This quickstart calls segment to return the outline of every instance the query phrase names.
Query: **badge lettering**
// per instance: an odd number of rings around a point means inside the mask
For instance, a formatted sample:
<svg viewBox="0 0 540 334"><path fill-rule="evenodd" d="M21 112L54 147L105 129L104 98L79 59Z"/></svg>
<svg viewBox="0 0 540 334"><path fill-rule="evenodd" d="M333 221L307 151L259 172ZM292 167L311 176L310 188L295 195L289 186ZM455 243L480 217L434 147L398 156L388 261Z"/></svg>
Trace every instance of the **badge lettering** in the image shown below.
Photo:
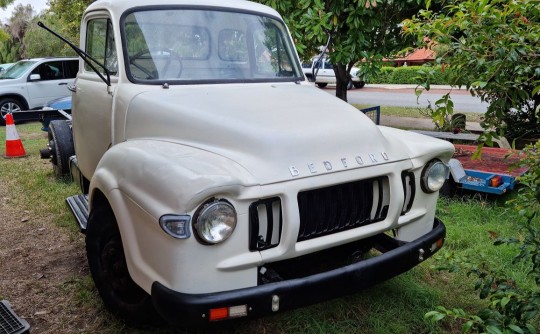
<svg viewBox="0 0 540 334"><path fill-rule="evenodd" d="M331 171L332 169L332 164L328 161L324 161L323 163L325 168L326 168L327 171Z"/></svg>
<svg viewBox="0 0 540 334"><path fill-rule="evenodd" d="M310 163L306 166L308 166L308 168L312 174L313 174L317 173L314 163Z"/></svg>
<svg viewBox="0 0 540 334"><path fill-rule="evenodd" d="M299 175L299 171L297 170L295 166L290 166L289 169L290 172L293 177L297 176Z"/></svg>

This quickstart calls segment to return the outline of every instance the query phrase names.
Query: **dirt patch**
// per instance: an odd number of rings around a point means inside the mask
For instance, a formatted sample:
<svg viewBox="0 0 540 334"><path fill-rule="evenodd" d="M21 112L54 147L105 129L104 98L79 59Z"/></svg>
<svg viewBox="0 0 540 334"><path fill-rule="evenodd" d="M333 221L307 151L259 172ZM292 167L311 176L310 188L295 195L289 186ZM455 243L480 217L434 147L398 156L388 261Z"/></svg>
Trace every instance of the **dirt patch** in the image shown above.
<svg viewBox="0 0 540 334"><path fill-rule="evenodd" d="M32 333L68 333L81 332L86 326L82 316L84 312L76 302L77 285L84 280L88 273L82 236L74 238L52 223L52 217L34 217L31 212L18 210L9 193L9 184L0 183L0 272L0 298L8 300L12 305L15 312L30 323Z"/></svg>

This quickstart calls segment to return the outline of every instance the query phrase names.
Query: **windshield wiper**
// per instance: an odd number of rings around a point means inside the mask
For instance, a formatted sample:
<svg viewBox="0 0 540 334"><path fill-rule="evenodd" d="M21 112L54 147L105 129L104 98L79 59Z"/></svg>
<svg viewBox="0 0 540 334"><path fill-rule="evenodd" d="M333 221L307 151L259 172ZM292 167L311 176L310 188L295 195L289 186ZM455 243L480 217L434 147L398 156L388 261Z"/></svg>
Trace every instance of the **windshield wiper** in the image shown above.
<svg viewBox="0 0 540 334"><path fill-rule="evenodd" d="M111 86L110 79L110 73L108 69L101 63L84 51L79 48L69 41L63 37L46 26L40 21L36 24L40 27L46 30L64 42L73 49L94 72L99 76L102 81L108 85L106 86ZM106 76L106 78L98 71L92 62L103 69Z"/></svg>

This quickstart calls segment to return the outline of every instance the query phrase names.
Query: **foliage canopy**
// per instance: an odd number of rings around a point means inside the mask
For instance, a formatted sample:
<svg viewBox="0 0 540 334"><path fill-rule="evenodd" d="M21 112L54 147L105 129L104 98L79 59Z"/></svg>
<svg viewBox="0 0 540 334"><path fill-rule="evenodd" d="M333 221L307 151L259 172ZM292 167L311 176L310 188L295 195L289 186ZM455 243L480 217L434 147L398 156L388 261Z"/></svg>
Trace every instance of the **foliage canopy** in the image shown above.
<svg viewBox="0 0 540 334"><path fill-rule="evenodd" d="M509 1L503 0L486 0L480 1L467 0L454 2L439 12L423 9L414 19L405 21L404 29L408 35L416 35L419 43L423 42L429 47L437 46L442 51L437 54L437 62L450 71L450 83L454 85L465 85L471 92L490 104L485 117L485 127L489 129L501 129L509 139L525 137L540 138L540 126L538 116L538 110L540 103L540 0L530 0ZM429 77L423 85L429 87ZM426 35L430 40L426 42Z"/></svg>
<svg viewBox="0 0 540 334"><path fill-rule="evenodd" d="M279 0L260 0L260 2L270 6L277 10L283 17L291 31L299 53L305 60L311 57L321 45L326 45L329 35L331 39L327 50L334 67L337 81L336 96L346 100L347 85L350 80L350 71L355 63L364 60L363 64L373 64L385 57L395 54L406 46L410 46L411 38L407 39L401 33L400 22L406 18L410 18L424 6L425 0L406 0L402 1L384 0Z"/></svg>

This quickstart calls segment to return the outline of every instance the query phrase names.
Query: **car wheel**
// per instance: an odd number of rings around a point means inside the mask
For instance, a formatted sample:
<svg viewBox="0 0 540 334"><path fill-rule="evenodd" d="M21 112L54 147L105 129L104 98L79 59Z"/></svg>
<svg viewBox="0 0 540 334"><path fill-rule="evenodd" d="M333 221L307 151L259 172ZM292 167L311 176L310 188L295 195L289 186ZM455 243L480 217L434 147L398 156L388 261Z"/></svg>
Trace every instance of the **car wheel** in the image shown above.
<svg viewBox="0 0 540 334"><path fill-rule="evenodd" d="M60 120L55 121L51 121L49 125L48 137L49 139L49 148L54 172L56 177L63 177L69 174L69 158L75 154L73 140L71 130L67 122Z"/></svg>
<svg viewBox="0 0 540 334"><path fill-rule="evenodd" d="M361 81L357 82L354 82L354 87L358 89L360 89L364 87L365 85L365 81Z"/></svg>
<svg viewBox="0 0 540 334"><path fill-rule="evenodd" d="M9 113L13 113L22 111L24 109L23 104L19 101L15 99L11 98L0 99L0 121L2 125L5 125L5 119L7 114Z"/></svg>
<svg viewBox="0 0 540 334"><path fill-rule="evenodd" d="M353 82L352 80L348 82L347 86L347 90L351 90L354 86Z"/></svg>
<svg viewBox="0 0 540 334"><path fill-rule="evenodd" d="M325 88L327 85L327 83L316 83L317 87L321 88Z"/></svg>
<svg viewBox="0 0 540 334"><path fill-rule="evenodd" d="M142 327L155 326L164 322L156 312L152 304L150 295L148 294L133 281L129 273L126 261L121 237L115 217L111 209L107 206L96 206L89 216L86 233L86 245L87 257L91 275L98 291L107 309L124 320L129 326Z"/></svg>

